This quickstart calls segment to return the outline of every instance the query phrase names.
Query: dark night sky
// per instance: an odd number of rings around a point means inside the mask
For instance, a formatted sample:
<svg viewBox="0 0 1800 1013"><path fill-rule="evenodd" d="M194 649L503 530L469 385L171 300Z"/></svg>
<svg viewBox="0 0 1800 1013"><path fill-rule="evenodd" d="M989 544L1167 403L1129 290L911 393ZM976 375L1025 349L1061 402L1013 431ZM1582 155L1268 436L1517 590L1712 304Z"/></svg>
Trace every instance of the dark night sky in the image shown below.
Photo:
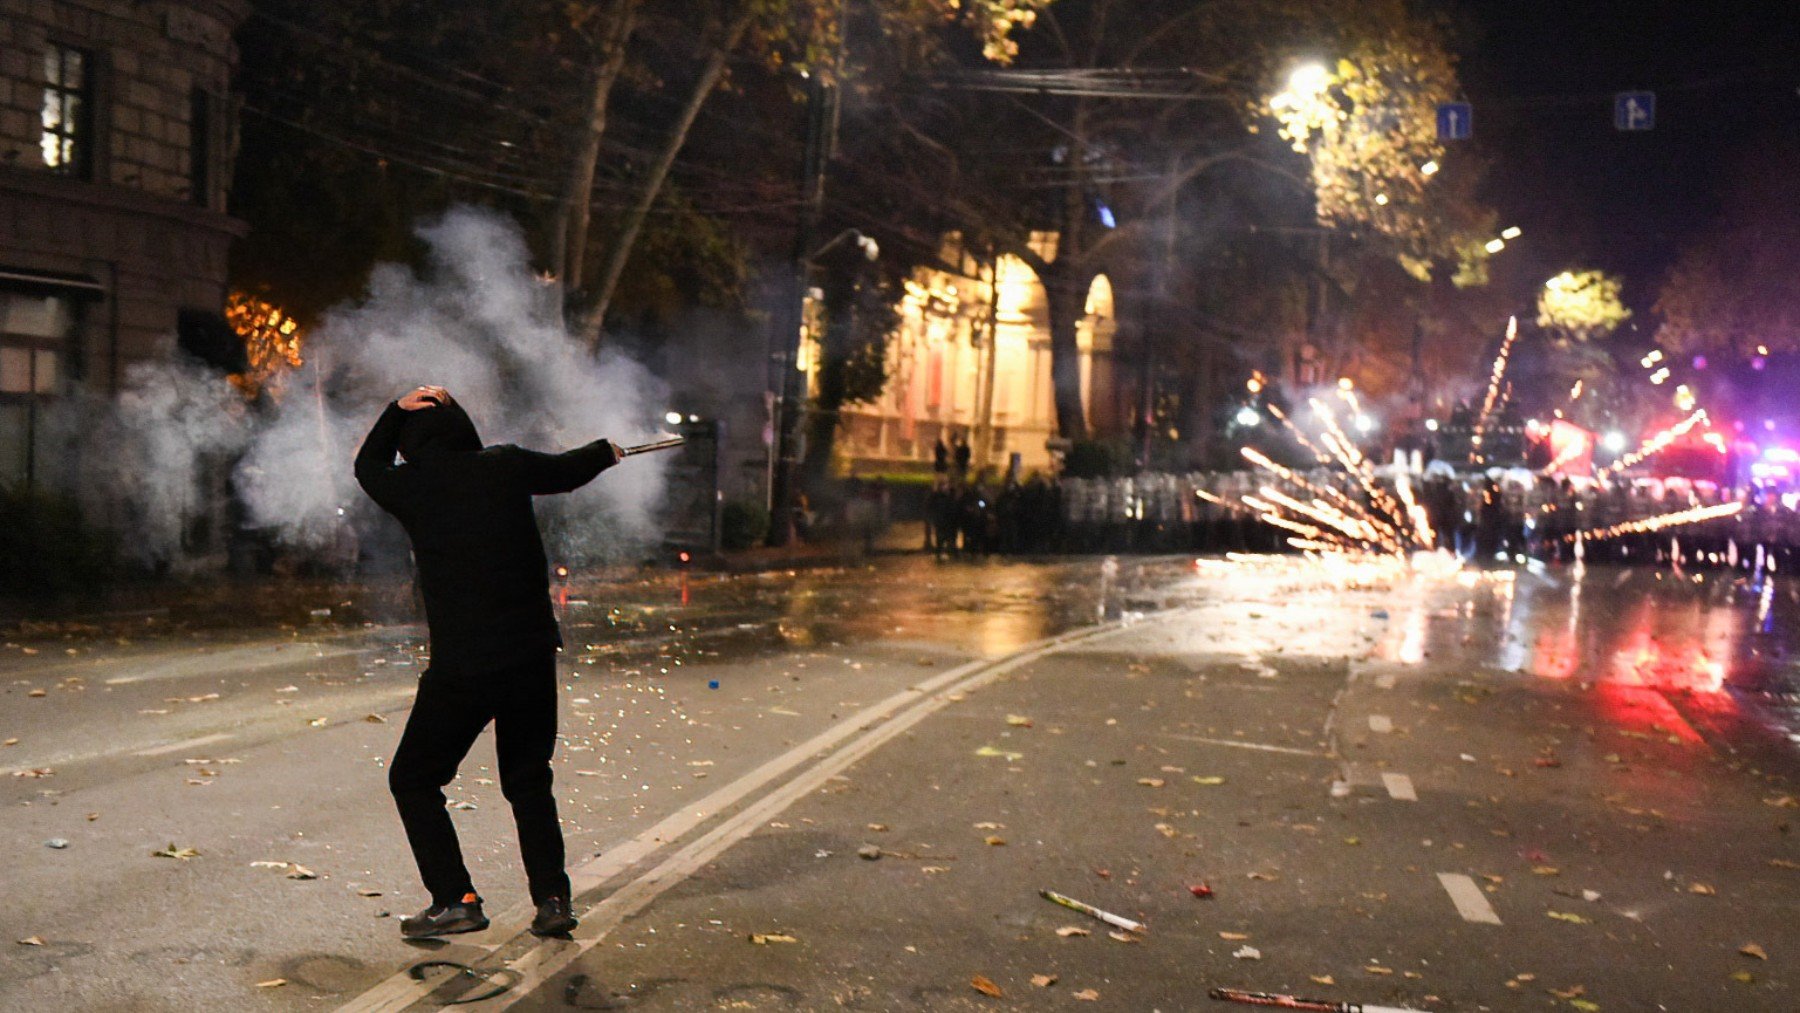
<svg viewBox="0 0 1800 1013"><path fill-rule="evenodd" d="M1691 235L1712 218L1735 155L1754 142L1800 137L1800 4L1797 0L1710 3L1703 0L1567 0L1557 3L1498 0L1460 0L1457 25L1462 77L1474 106L1478 150L1490 160L1487 194L1504 221L1525 228L1522 254L1552 273L1564 267L1599 266L1625 275L1627 301L1647 309L1663 274ZM1657 92L1656 126L1649 133L1620 133L1612 125L1613 93L1634 88Z"/></svg>

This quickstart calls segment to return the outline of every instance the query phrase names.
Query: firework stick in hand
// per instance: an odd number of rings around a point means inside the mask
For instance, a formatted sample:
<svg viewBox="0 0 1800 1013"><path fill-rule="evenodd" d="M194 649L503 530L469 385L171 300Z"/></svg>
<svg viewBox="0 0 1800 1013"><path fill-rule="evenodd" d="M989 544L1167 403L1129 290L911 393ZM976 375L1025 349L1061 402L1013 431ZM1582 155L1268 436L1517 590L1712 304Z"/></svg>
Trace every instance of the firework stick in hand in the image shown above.
<svg viewBox="0 0 1800 1013"><path fill-rule="evenodd" d="M685 437L677 436L644 444L621 448L620 454L621 458L647 453L680 447L686 443Z"/></svg>

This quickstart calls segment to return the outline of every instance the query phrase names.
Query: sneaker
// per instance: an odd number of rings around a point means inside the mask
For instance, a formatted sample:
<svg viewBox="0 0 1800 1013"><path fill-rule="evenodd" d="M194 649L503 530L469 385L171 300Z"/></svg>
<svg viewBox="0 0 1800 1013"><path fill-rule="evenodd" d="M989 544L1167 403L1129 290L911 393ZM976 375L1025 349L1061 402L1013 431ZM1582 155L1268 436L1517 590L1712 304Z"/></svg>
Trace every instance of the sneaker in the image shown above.
<svg viewBox="0 0 1800 1013"><path fill-rule="evenodd" d="M401 923L401 932L404 938L424 938L483 930L489 926L489 921L483 914L480 897L469 892L458 903L447 905L433 905L413 916L404 918Z"/></svg>
<svg viewBox="0 0 1800 1013"><path fill-rule="evenodd" d="M572 914L570 898L555 896L547 899L538 906L536 915L531 923L530 932L538 936L558 936L567 935L578 925L578 921Z"/></svg>

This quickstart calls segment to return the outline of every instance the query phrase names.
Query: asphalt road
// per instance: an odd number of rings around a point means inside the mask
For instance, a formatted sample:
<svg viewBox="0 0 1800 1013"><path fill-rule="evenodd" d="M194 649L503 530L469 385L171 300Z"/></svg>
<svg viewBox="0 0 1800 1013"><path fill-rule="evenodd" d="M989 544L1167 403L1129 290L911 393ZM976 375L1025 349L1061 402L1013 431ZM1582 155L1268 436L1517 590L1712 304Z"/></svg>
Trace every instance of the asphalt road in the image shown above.
<svg viewBox="0 0 1800 1013"><path fill-rule="evenodd" d="M0 1009L427 1009L497 991L476 1009L1212 1009L1207 989L1228 986L1423 1009L1793 1009L1800 881L1795 746L1783 724L1792 693L1784 632L1792 590L1742 579L1609 570L1419 575L1289 560L962 564L905 558L862 569L699 581L595 586L571 588L559 784L583 923L571 940L535 940L485 736L450 795L494 928L426 948L400 942L395 918L423 904L383 783L419 659L416 629L379 623L125 645L75 637L0 652L0 758L6 778L4 934L0 963ZM1144 925L1127 933L1041 898L1048 888ZM171 844L196 857L153 857Z"/></svg>

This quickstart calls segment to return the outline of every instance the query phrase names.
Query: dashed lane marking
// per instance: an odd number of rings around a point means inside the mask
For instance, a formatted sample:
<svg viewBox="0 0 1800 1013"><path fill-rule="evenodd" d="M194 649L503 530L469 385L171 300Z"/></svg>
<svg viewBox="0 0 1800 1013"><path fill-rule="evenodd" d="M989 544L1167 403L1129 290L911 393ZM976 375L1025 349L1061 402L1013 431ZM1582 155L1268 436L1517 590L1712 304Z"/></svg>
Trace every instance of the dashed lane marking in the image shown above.
<svg viewBox="0 0 1800 1013"><path fill-rule="evenodd" d="M145 757L161 755L174 752L190 750L196 747L231 739L232 735L228 733L216 733L196 738L156 746L134 752L134 756Z"/></svg>
<svg viewBox="0 0 1800 1013"><path fill-rule="evenodd" d="M1467 922L1498 925L1502 923L1496 912L1471 877L1463 874L1437 873L1438 879L1450 897L1460 916Z"/></svg>
<svg viewBox="0 0 1800 1013"><path fill-rule="evenodd" d="M1414 785L1409 776L1399 773L1385 772L1380 776L1390 796L1395 800L1414 801L1418 800Z"/></svg>

